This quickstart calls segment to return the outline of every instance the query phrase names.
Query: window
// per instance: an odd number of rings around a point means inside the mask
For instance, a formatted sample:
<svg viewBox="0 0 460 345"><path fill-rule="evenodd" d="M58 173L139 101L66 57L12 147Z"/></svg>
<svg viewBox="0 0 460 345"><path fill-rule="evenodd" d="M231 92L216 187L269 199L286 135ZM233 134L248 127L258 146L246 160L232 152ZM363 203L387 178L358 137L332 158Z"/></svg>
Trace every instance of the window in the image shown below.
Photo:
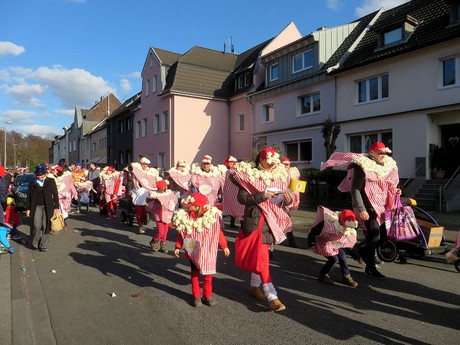
<svg viewBox="0 0 460 345"><path fill-rule="evenodd" d="M456 83L456 60L455 58L451 58L443 61L443 86L455 85Z"/></svg>
<svg viewBox="0 0 460 345"><path fill-rule="evenodd" d="M402 26L397 28L383 33L383 44L386 45L399 41L401 41L403 38Z"/></svg>
<svg viewBox="0 0 460 345"><path fill-rule="evenodd" d="M312 51L311 49L296 55L293 58L293 73L296 73L313 67L313 49Z"/></svg>
<svg viewBox="0 0 460 345"><path fill-rule="evenodd" d="M312 158L312 140L304 140L302 141L298 141L286 142L284 143L285 147L286 155L288 157L293 161L302 162L311 162Z"/></svg>
<svg viewBox="0 0 460 345"><path fill-rule="evenodd" d="M131 118L127 118L126 121L126 129L127 131L131 130L131 126L132 120Z"/></svg>
<svg viewBox="0 0 460 345"><path fill-rule="evenodd" d="M123 151L120 151L119 154L119 162L120 164L124 164L124 155Z"/></svg>
<svg viewBox="0 0 460 345"><path fill-rule="evenodd" d="M148 79L146 81L145 90L145 94L147 97L150 93L151 85L150 79Z"/></svg>
<svg viewBox="0 0 460 345"><path fill-rule="evenodd" d="M141 122L139 121L136 122L137 130L136 137L138 138L142 137L142 129Z"/></svg>
<svg viewBox="0 0 460 345"><path fill-rule="evenodd" d="M244 78L244 82L245 86L249 86L251 81L251 75L249 72L245 74Z"/></svg>
<svg viewBox="0 0 460 345"><path fill-rule="evenodd" d="M112 125L110 122L107 127L107 134L110 135L112 134Z"/></svg>
<svg viewBox="0 0 460 345"><path fill-rule="evenodd" d="M158 92L157 91L157 83L158 79L156 74L153 78L152 93Z"/></svg>
<svg viewBox="0 0 460 345"><path fill-rule="evenodd" d="M169 129L169 119L168 112L166 111L162 113L162 124L161 131L163 132L167 132Z"/></svg>
<svg viewBox="0 0 460 345"><path fill-rule="evenodd" d="M238 114L237 117L237 132L243 132L245 129L245 115L243 114Z"/></svg>
<svg viewBox="0 0 460 345"><path fill-rule="evenodd" d="M450 8L450 24L456 24L460 22L460 2L456 1L451 1Z"/></svg>
<svg viewBox="0 0 460 345"><path fill-rule="evenodd" d="M154 134L158 134L160 130L160 119L159 114L155 114L154 117L154 123L153 132Z"/></svg>
<svg viewBox="0 0 460 345"><path fill-rule="evenodd" d="M147 136L147 119L143 119L143 136Z"/></svg>
<svg viewBox="0 0 460 345"><path fill-rule="evenodd" d="M301 115L308 114L316 112L319 112L321 109L321 102L320 93L314 93L312 94L300 97L300 113Z"/></svg>
<svg viewBox="0 0 460 345"><path fill-rule="evenodd" d="M93 142L92 145L92 150L93 152L96 151L97 146L96 148L96 142Z"/></svg>
<svg viewBox="0 0 460 345"><path fill-rule="evenodd" d="M120 120L119 123L119 133L123 133L124 129L124 124L122 120Z"/></svg>
<svg viewBox="0 0 460 345"><path fill-rule="evenodd" d="M240 75L238 78L238 89L240 89L244 87L244 75Z"/></svg>
<svg viewBox="0 0 460 345"><path fill-rule="evenodd" d="M158 168L163 169L165 168L165 154L164 152L160 152L159 154L158 152Z"/></svg>
<svg viewBox="0 0 460 345"><path fill-rule="evenodd" d="M387 131L385 132L376 132L363 134L351 135L349 137L350 152L360 153L364 153L368 152L371 145L375 142L380 141L384 143L388 148L392 149L392 131Z"/></svg>
<svg viewBox="0 0 460 345"><path fill-rule="evenodd" d="M358 103L362 103L380 100L389 98L389 79L388 75L382 75L357 82L357 97Z"/></svg>
<svg viewBox="0 0 460 345"><path fill-rule="evenodd" d="M275 111L274 104L272 103L268 104L263 106L262 117L262 123L266 123L274 121Z"/></svg>
<svg viewBox="0 0 460 345"><path fill-rule="evenodd" d="M279 74L279 67L278 63L274 63L276 64L272 64L269 68L269 81L273 81L278 80Z"/></svg>

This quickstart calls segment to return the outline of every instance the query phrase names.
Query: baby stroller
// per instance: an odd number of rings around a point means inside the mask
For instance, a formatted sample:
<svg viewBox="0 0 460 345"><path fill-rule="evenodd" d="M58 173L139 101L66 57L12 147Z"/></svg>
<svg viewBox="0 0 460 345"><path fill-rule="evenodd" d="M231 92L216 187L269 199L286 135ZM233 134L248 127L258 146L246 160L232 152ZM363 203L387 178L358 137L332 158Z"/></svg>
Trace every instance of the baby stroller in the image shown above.
<svg viewBox="0 0 460 345"><path fill-rule="evenodd" d="M377 249L377 255L379 259L385 262L392 262L396 260L402 251L415 258L421 258L426 255L445 252L445 239L443 233L444 227L440 226L436 220L426 211L416 206L416 201L408 198L401 198L402 205L411 207L416 220L416 225L417 235L414 239L402 240L393 239L388 238L388 231L383 223L381 234L382 234L380 243Z"/></svg>

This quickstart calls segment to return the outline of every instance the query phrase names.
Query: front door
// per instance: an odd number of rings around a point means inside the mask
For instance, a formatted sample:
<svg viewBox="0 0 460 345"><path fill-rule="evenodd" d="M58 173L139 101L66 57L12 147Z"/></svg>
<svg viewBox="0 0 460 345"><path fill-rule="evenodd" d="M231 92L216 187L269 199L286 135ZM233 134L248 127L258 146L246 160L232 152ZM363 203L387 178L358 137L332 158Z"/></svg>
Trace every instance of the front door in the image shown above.
<svg viewBox="0 0 460 345"><path fill-rule="evenodd" d="M442 131L442 145L444 156L444 167L446 171L446 177L451 177L455 171L460 165L460 124L453 124L451 125L443 125L441 129Z"/></svg>

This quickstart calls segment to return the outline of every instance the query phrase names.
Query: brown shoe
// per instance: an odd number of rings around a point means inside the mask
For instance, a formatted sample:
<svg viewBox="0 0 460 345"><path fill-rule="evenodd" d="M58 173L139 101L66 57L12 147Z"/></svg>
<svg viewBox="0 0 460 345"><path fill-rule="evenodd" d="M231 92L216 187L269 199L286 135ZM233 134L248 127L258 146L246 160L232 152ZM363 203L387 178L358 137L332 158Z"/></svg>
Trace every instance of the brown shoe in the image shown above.
<svg viewBox="0 0 460 345"><path fill-rule="evenodd" d="M343 280L343 284L352 287L357 287L358 285L359 284L355 281L353 279L349 273L348 275L344 275Z"/></svg>
<svg viewBox="0 0 460 345"><path fill-rule="evenodd" d="M151 247L153 252L158 252L159 248L159 240L153 240L149 243Z"/></svg>
<svg viewBox="0 0 460 345"><path fill-rule="evenodd" d="M280 301L278 298L269 302L269 306L270 310L277 312L282 311L286 309L286 306L280 302Z"/></svg>
<svg viewBox="0 0 460 345"><path fill-rule="evenodd" d="M265 301L266 298L264 293L263 292L260 288L261 287L252 287L251 285L250 291L250 295L251 295L257 299L259 301Z"/></svg>
<svg viewBox="0 0 460 345"><path fill-rule="evenodd" d="M326 284L332 284L335 282L330 278L329 274L321 274L318 279L318 281L319 281Z"/></svg>
<svg viewBox="0 0 460 345"><path fill-rule="evenodd" d="M160 251L164 253L168 253L168 251L166 247L166 243L165 241L161 241L160 244Z"/></svg>

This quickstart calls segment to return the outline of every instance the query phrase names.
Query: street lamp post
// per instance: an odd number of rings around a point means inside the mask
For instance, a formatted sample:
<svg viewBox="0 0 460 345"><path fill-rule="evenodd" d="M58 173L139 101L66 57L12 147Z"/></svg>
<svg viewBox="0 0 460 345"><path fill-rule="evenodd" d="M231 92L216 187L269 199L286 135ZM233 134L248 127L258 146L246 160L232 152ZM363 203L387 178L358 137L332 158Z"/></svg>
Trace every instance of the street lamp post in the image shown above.
<svg viewBox="0 0 460 345"><path fill-rule="evenodd" d="M7 128L5 125L4 142L4 166L6 169L7 165L7 152L6 148L7 138ZM8 121L4 123L7 124L11 124L14 122Z"/></svg>
<svg viewBox="0 0 460 345"><path fill-rule="evenodd" d="M16 151L17 149L18 144L14 143L13 144L14 154L13 158L14 156L13 168L16 169L17 165Z"/></svg>

